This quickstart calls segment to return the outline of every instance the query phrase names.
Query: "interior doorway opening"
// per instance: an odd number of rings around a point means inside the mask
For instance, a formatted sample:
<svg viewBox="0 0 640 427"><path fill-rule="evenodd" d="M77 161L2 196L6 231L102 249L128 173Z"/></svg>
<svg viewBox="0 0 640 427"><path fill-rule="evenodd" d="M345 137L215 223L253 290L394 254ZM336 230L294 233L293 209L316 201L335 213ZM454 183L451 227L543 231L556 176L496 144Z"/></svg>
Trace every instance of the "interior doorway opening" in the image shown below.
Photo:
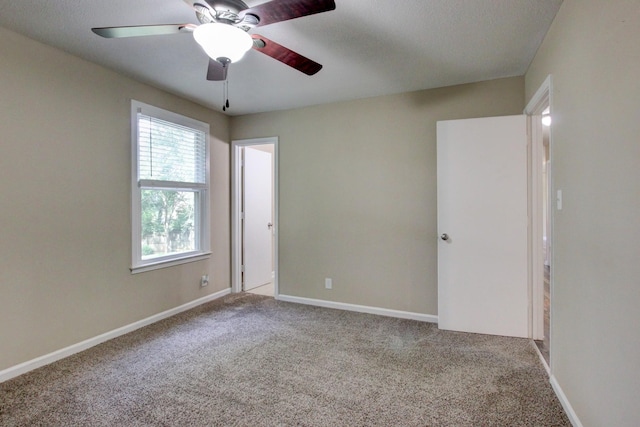
<svg viewBox="0 0 640 427"><path fill-rule="evenodd" d="M550 315L551 295L550 288L551 266L551 244L552 240L550 222L551 205L550 200L551 189L550 188L550 149L549 144L550 140L551 122L550 109L548 103L541 116L542 130L542 173L542 208L540 213L542 217L542 229L543 271L543 305L542 309L543 323L543 338L535 341L545 361L549 366L550 360Z"/></svg>
<svg viewBox="0 0 640 427"><path fill-rule="evenodd" d="M278 295L277 270L277 200L278 191L277 174L277 138L262 138L258 139L232 141L232 292L247 292L274 297Z"/></svg>
<svg viewBox="0 0 640 427"><path fill-rule="evenodd" d="M552 158L552 121L551 76L549 76L530 101L524 113L529 116L530 138L530 179L529 188L531 212L530 244L531 318L531 335L549 371L551 366L551 351L553 292L553 226L552 183L553 179Z"/></svg>

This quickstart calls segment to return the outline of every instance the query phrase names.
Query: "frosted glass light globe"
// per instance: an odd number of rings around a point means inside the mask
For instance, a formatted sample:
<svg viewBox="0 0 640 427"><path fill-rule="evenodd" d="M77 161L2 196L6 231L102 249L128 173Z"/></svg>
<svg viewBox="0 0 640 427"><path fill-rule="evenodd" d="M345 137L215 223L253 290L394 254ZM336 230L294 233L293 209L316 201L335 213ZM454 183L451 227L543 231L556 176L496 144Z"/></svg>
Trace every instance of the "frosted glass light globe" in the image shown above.
<svg viewBox="0 0 640 427"><path fill-rule="evenodd" d="M215 60L219 58L227 58L232 62L236 62L240 60L248 50L252 48L253 42L251 36L243 30L228 24L216 23L207 23L199 26L194 30L193 35L196 41L205 51L209 57Z"/></svg>

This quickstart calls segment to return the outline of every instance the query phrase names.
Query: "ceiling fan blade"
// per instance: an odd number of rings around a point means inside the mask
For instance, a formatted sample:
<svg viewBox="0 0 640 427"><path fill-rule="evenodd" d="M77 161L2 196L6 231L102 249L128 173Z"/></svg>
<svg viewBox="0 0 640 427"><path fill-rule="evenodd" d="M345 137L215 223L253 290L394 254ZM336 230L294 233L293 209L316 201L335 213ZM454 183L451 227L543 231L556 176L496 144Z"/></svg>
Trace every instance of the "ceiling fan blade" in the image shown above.
<svg viewBox="0 0 640 427"><path fill-rule="evenodd" d="M253 34L254 44L253 49L263 53L283 63L308 75L313 75L322 69L322 65L291 50L264 37L260 35Z"/></svg>
<svg viewBox="0 0 640 427"><path fill-rule="evenodd" d="M187 32L192 32L197 26L193 24L166 24L162 25L125 26L115 27L92 28L93 33L106 38L121 38L128 37L147 36L171 34L175 34Z"/></svg>
<svg viewBox="0 0 640 427"><path fill-rule="evenodd" d="M242 17L248 14L257 16L259 21L256 27L268 25L274 23L333 10L337 7L334 0L273 0L245 10L240 15Z"/></svg>
<svg viewBox="0 0 640 427"><path fill-rule="evenodd" d="M228 67L228 63L224 64L216 60L210 59L207 74L207 80L212 81L222 81L226 80L227 76Z"/></svg>

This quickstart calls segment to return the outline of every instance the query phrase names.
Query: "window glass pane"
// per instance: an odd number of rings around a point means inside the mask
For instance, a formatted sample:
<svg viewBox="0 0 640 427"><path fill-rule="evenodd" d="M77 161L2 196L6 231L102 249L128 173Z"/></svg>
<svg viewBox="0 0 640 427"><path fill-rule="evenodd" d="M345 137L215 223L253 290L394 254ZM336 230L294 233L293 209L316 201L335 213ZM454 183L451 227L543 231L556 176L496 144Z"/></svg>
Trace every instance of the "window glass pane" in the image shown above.
<svg viewBox="0 0 640 427"><path fill-rule="evenodd" d="M177 254L196 250L196 232L195 216L197 200L197 192L188 191L141 189L141 253L143 261L158 257Z"/></svg>
<svg viewBox="0 0 640 427"><path fill-rule="evenodd" d="M139 179L158 180L195 183L205 183L206 165L205 133L200 131L144 115L138 114L138 135Z"/></svg>

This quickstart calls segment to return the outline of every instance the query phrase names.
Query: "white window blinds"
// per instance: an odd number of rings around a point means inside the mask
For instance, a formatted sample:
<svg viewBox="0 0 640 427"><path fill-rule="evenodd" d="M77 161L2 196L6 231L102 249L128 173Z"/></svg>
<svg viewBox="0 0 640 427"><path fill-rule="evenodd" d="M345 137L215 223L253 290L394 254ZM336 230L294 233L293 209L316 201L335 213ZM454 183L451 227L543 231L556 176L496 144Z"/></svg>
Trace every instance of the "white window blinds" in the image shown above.
<svg viewBox="0 0 640 427"><path fill-rule="evenodd" d="M138 113L138 160L139 164L138 177L140 183L152 181L163 181L188 184L197 186L206 184L206 141L205 132Z"/></svg>

